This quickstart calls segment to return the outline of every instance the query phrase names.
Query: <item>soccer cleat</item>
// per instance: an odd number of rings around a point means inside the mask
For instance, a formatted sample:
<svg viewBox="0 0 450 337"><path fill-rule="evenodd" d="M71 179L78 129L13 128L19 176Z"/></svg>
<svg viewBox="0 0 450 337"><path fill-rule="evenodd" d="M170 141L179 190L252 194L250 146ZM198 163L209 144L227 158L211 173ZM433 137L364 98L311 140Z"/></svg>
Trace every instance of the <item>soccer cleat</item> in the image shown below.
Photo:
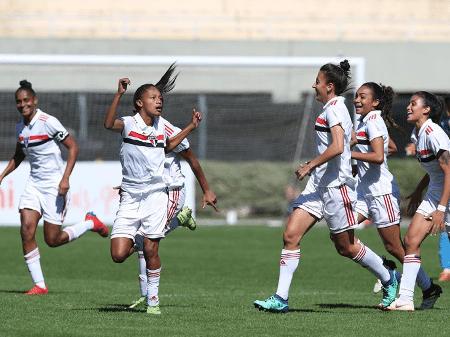
<svg viewBox="0 0 450 337"><path fill-rule="evenodd" d="M188 221L187 225L186 225L189 229L193 231L194 230L196 229L196 223L193 217L191 216Z"/></svg>
<svg viewBox="0 0 450 337"><path fill-rule="evenodd" d="M437 281L450 281L450 269L444 269L440 274L440 276Z"/></svg>
<svg viewBox="0 0 450 337"><path fill-rule="evenodd" d="M259 301L259 300L254 301L254 306L260 310L266 311L274 313L287 313L289 309L287 300L283 300L280 296L276 295L275 295L263 301Z"/></svg>
<svg viewBox="0 0 450 337"><path fill-rule="evenodd" d="M400 273L399 272L394 270L394 271L389 270L389 272L391 276L390 280L388 284L384 286L382 286L383 294L383 298L381 303L382 307L382 310L386 310L387 307L395 300L397 292L399 286L399 282L398 281L400 277Z"/></svg>
<svg viewBox="0 0 450 337"><path fill-rule="evenodd" d="M386 307L386 310L397 311L406 311L410 312L414 311L414 303L412 302L405 302L399 299L397 299L388 307L392 307L392 309L387 309Z"/></svg>
<svg viewBox="0 0 450 337"><path fill-rule="evenodd" d="M147 314L153 314L157 315L161 314L161 312L159 306L160 305L155 305L157 306L147 306Z"/></svg>
<svg viewBox="0 0 450 337"><path fill-rule="evenodd" d="M48 294L48 288L45 288L45 289L37 285L35 285L31 290L23 294L26 295L43 295Z"/></svg>
<svg viewBox="0 0 450 337"><path fill-rule="evenodd" d="M382 288L382 284L380 279L377 279L377 281L374 286L373 291L374 293L378 293L380 292Z"/></svg>
<svg viewBox="0 0 450 337"><path fill-rule="evenodd" d="M177 218L178 221L180 226L186 227L190 229L191 230L195 230L196 228L196 223L194 219L192 217L192 211L188 206L184 206L180 212L178 213Z"/></svg>
<svg viewBox="0 0 450 337"><path fill-rule="evenodd" d="M147 299L144 295L144 297L141 297L137 300L132 303L127 309L128 310L143 310L148 306L147 303Z"/></svg>
<svg viewBox="0 0 450 337"><path fill-rule="evenodd" d="M90 230L98 233L103 237L107 237L109 233L107 226L102 223L93 212L88 212L85 217L85 221L90 220L92 220L94 224L94 227Z"/></svg>
<svg viewBox="0 0 450 337"><path fill-rule="evenodd" d="M425 310L433 308L434 305L437 300L443 292L441 287L438 285L433 284L435 283L431 283L431 287L423 292L423 299L422 303L419 308L416 309L419 310Z"/></svg>

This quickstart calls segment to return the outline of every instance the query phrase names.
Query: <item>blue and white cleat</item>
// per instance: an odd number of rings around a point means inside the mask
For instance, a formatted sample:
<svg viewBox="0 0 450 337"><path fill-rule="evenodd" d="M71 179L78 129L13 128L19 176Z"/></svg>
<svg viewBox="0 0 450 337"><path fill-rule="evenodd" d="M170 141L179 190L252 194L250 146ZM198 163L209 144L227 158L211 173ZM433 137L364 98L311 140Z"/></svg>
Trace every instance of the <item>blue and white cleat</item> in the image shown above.
<svg viewBox="0 0 450 337"><path fill-rule="evenodd" d="M381 304L381 309L383 310L387 310L388 306L394 301L395 301L397 292L399 285L399 281L401 277L401 275L398 271L394 270L394 271L389 270L390 276L391 276L390 280L387 285L382 286L383 294L383 298Z"/></svg>
<svg viewBox="0 0 450 337"><path fill-rule="evenodd" d="M266 311L274 313L287 313L289 309L287 300L283 300L280 296L276 295L275 295L263 301L259 301L259 300L254 301L254 306L260 310Z"/></svg>

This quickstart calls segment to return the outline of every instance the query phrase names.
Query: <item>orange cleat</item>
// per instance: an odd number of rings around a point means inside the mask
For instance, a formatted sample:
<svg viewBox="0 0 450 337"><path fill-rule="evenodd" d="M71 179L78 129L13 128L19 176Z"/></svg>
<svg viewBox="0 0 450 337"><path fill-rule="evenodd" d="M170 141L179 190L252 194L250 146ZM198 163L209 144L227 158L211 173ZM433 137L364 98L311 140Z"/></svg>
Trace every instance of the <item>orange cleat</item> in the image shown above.
<svg viewBox="0 0 450 337"><path fill-rule="evenodd" d="M86 214L85 220L92 220L94 224L94 227L90 230L98 233L103 237L107 237L109 233L107 226L102 223L96 216L93 212L90 212Z"/></svg>
<svg viewBox="0 0 450 337"><path fill-rule="evenodd" d="M26 295L43 295L48 294L48 288L45 288L45 289L37 285L35 285L31 290L26 293L23 294Z"/></svg>

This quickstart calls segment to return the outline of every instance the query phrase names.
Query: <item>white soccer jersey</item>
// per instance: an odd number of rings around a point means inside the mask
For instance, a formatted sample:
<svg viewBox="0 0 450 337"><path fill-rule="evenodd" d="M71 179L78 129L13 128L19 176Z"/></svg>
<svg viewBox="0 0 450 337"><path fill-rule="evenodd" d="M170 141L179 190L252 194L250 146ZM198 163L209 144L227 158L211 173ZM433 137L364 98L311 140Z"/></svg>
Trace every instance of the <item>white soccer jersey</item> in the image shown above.
<svg viewBox="0 0 450 337"><path fill-rule="evenodd" d="M165 148L167 136L164 125L156 118L153 126L147 126L138 113L133 116L122 117L121 119L124 123L124 128L119 137L119 155L122 168L122 181L121 188L130 193L144 193L153 190L157 190L166 187L164 176L164 170Z"/></svg>
<svg viewBox="0 0 450 337"><path fill-rule="evenodd" d="M427 193L431 193L441 195L445 176L439 164L436 156L440 150L450 150L450 142L449 138L440 126L432 122L429 118L422 126L420 129L414 128L411 136L411 139L415 146L416 152L416 157L427 172L430 178L430 181Z"/></svg>
<svg viewBox="0 0 450 337"><path fill-rule="evenodd" d="M398 190L397 184L393 176L388 169L387 160L389 137L388 131L384 121L381 115L381 111L370 111L366 116L360 118L360 122L356 131L356 137L358 142L354 148L354 152L367 153L372 152L370 141L381 136L384 144L384 160L382 164L378 164L361 161L357 161L358 171L358 187L366 198L368 195L375 196L391 194L393 190Z"/></svg>
<svg viewBox="0 0 450 337"><path fill-rule="evenodd" d="M336 125L340 124L344 131L344 152L318 167L314 170L311 177L316 185L320 187L332 187L339 186L350 181L354 182L351 172L351 163L350 144L352 128L352 122L348 111L344 103L344 98L340 96L332 99L326 103L321 114L320 114L315 123L316 137L317 146L316 150L317 156L321 155L332 143L332 137L330 128Z"/></svg>
<svg viewBox="0 0 450 337"><path fill-rule="evenodd" d="M181 157L178 153L189 148L190 145L186 137L182 142L174 149L170 152L166 154L166 157L164 163L164 172L169 188L175 188L183 186L185 181L185 177L181 170L181 162L180 164ZM164 123L167 136L170 138L176 135L182 131L181 129L173 125L168 121L160 116L160 121Z"/></svg>
<svg viewBox="0 0 450 337"><path fill-rule="evenodd" d="M28 126L25 125L23 119L16 124L16 135L17 141L21 146L24 153L29 161L31 169L29 179L30 183L39 185L41 187L54 186L58 186L63 175L65 166L62 157L59 143L65 140L69 134L59 121L58 119L37 109L36 113Z"/></svg>

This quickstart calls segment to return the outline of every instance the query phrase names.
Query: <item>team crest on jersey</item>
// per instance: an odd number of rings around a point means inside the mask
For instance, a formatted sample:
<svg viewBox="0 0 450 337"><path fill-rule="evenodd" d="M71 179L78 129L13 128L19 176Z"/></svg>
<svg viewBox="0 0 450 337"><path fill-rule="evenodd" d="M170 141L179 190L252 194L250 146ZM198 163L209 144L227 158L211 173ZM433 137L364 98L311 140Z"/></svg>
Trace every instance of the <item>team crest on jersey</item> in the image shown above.
<svg viewBox="0 0 450 337"><path fill-rule="evenodd" d="M153 135L149 135L151 136L148 136L148 138L150 142L153 146L156 146L157 142L157 137Z"/></svg>
<svg viewBox="0 0 450 337"><path fill-rule="evenodd" d="M28 146L30 137L23 137L24 146L27 148Z"/></svg>

